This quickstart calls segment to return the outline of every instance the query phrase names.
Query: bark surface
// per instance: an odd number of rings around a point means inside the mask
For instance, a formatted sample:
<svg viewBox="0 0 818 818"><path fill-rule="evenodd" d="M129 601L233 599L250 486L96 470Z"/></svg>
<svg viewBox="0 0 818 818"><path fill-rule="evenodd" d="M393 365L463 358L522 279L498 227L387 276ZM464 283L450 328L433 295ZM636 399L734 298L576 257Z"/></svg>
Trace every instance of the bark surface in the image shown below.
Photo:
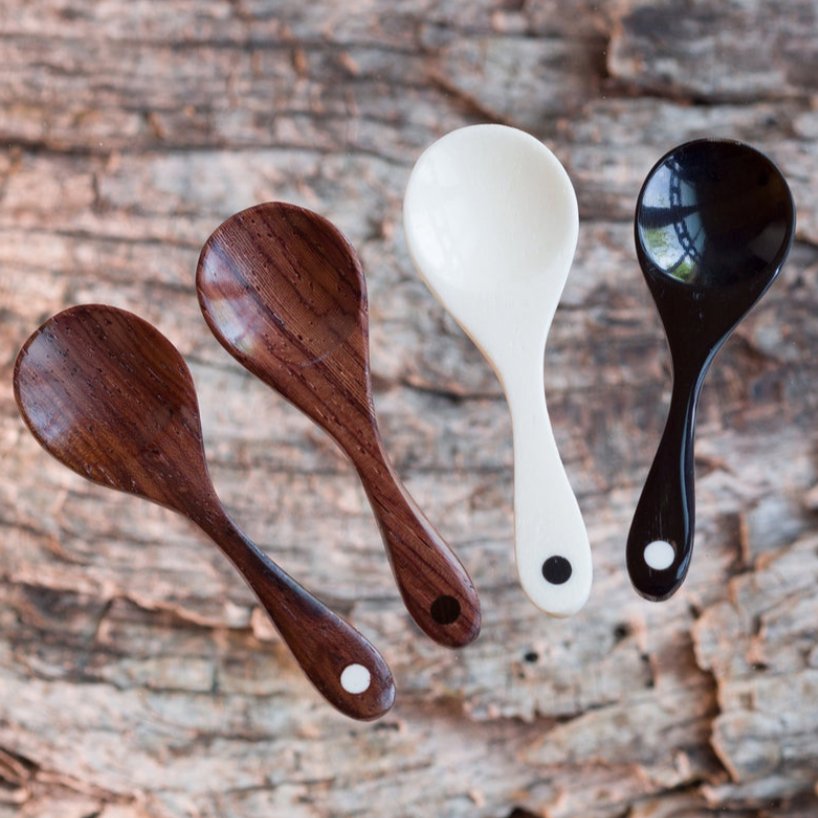
<svg viewBox="0 0 818 818"><path fill-rule="evenodd" d="M818 160L818 6L813 0L542 2L207 0L83 3L66 0L3 0L0 12L0 818L341 818L528 818L807 818L818 814ZM549 620L527 603L516 581L512 549L512 449L507 405L489 365L418 280L407 255L400 220L404 185L422 149L453 127L496 121L526 129L553 149L574 181L582 216L576 261L549 336L545 365L547 401L563 458L589 528L596 581L586 609L569 620ZM197 381L211 475L231 515L270 556L363 631L390 662L399 688L395 709L372 725L339 716L314 692L232 568L197 529L164 509L90 484L49 458L26 431L13 403L12 366L21 343L50 314L84 301L129 308L157 326L182 351ZM309 207L337 223L359 251L367 275L375 400L385 444L412 495L465 563L482 597L483 631L477 643L458 653L434 645L415 629L401 605L364 492L338 448L290 405L239 368L207 330L198 308L193 278L200 247L218 223L236 211L273 198ZM686 585L670 601L656 605L637 598L624 571L624 545L632 513L662 429L670 391L669 361L661 326L636 263L631 215L641 182L653 163L675 144L705 135L738 138L765 150L789 179L798 209L798 237L780 279L720 352L706 381L698 417L696 553Z"/></svg>

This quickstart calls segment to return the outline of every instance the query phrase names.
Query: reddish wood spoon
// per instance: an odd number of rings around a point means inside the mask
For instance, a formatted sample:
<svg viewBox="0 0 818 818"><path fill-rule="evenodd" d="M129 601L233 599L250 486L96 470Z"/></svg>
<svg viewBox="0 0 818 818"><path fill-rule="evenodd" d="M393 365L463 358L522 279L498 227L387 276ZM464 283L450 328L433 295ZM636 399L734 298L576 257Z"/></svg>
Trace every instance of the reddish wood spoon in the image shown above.
<svg viewBox="0 0 818 818"><path fill-rule="evenodd" d="M73 307L51 318L30 337L19 354L14 371L15 396L25 422L42 446L60 462L92 481L154 501L188 517L214 540L253 590L303 670L320 693L341 712L355 719L370 720L383 715L393 705L395 690L392 675L379 653L361 634L308 593L245 537L226 513L215 492L207 470L194 382L184 361L173 345L150 324L130 313L112 307L91 305Z"/></svg>
<svg viewBox="0 0 818 818"><path fill-rule="evenodd" d="M449 647L463 647L478 635L481 617L477 595L466 571L405 490L385 451L377 426L372 397L369 366L367 301L363 271L354 249L329 221L306 209L283 203L266 203L234 215L217 228L204 246L198 263L197 286L204 318L220 342L241 364L312 418L335 439L356 466L377 518L397 583L407 608L419 627L436 642Z"/></svg>

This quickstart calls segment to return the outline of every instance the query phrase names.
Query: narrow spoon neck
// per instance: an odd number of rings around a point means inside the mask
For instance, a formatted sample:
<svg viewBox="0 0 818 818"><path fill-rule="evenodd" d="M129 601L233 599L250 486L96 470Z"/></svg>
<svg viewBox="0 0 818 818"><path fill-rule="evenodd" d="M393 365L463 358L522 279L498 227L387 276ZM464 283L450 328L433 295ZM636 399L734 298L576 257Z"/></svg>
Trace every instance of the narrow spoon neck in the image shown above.
<svg viewBox="0 0 818 818"><path fill-rule="evenodd" d="M517 432L533 426L538 427L541 431L546 426L550 429L545 393L543 354L535 358L531 356L520 356L514 364L506 367L502 372L501 379L508 406L515 438L518 436Z"/></svg>
<svg viewBox="0 0 818 818"><path fill-rule="evenodd" d="M357 469L377 522L398 587L407 610L421 630L439 644L453 648L463 647L473 641L479 633L481 618L479 602L472 582L463 566L408 492L388 456L375 426L371 438L352 447L349 453Z"/></svg>
<svg viewBox="0 0 818 818"><path fill-rule="evenodd" d="M384 714L393 705L395 688L390 670L377 650L356 630L308 592L250 541L216 501L194 520L212 538L241 574L265 610L284 641L317 690L340 711L356 719L371 720Z"/></svg>
<svg viewBox="0 0 818 818"><path fill-rule="evenodd" d="M687 417L689 423L692 427L696 408L706 374L712 360L717 350L712 348L695 354L679 353L673 357L673 374L669 414L671 419L675 417Z"/></svg>
<svg viewBox="0 0 818 818"><path fill-rule="evenodd" d="M376 483L379 492L384 492L398 484L400 479L387 453L379 431L375 425L371 434L354 439L348 438L342 441L343 446L354 466L362 478L365 489L369 492L369 482Z"/></svg>
<svg viewBox="0 0 818 818"><path fill-rule="evenodd" d="M214 494L202 502L199 513L188 515L219 547L225 555L244 577L257 579L250 584L264 605L268 607L271 601L268 596L278 594L294 582L251 541L229 516Z"/></svg>

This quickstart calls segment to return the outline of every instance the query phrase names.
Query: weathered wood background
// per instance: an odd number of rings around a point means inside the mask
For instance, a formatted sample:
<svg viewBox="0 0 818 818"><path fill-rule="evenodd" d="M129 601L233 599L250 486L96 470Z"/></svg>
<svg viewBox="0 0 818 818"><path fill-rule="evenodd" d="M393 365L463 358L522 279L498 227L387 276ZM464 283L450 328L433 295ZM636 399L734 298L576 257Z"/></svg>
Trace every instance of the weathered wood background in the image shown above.
<svg viewBox="0 0 818 818"><path fill-rule="evenodd" d="M636 0L613 2L313 0L3 0L0 9L0 816L31 818L254 818L258 816L395 818L697 818L814 818L818 810L818 4L813 0ZM400 222L403 187L420 150L453 127L489 120L523 127L552 146L576 183L582 221L576 264L552 329L546 361L547 394L559 442L592 537L597 580L588 606L575 618L555 622L535 612L516 585L511 544L512 453L507 408L489 366L418 281L406 253ZM212 475L236 521L287 569L347 616L381 648L397 677L399 702L381 722L363 725L341 718L311 689L229 565L195 529L169 512L86 483L42 453L17 416L11 388L12 363L22 342L50 313L89 300L125 307L152 321L183 351L197 379ZM240 370L209 334L199 314L193 283L198 249L217 223L237 210L270 198L301 203L336 221L359 249L368 274L376 399L386 443L410 489L465 562L482 594L485 626L478 642L460 653L438 648L414 630L399 602L366 500L351 468L328 440L284 401ZM625 577L623 551L630 516L664 422L670 368L660 325L634 259L631 216L640 183L655 159L678 142L708 134L743 138L771 154L791 181L799 212L798 239L781 279L716 359L699 416L697 551L687 584L671 601L657 606L638 599Z"/></svg>

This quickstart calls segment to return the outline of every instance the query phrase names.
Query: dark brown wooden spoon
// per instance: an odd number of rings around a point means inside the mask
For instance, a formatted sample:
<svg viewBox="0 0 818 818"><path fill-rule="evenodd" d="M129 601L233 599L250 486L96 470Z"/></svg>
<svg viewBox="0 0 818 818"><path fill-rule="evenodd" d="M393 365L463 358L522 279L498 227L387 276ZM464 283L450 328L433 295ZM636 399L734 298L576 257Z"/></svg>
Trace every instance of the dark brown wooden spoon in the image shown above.
<svg viewBox="0 0 818 818"><path fill-rule="evenodd" d="M406 491L387 456L378 430L372 398L369 366L367 301L363 271L354 249L329 221L306 209L283 203L265 203L234 215L217 228L202 249L197 272L197 285L203 316L220 342L241 364L312 418L335 439L356 467L374 510L405 606L421 629L435 641L449 647L463 647L478 635L481 617L478 598L466 571Z"/></svg>
<svg viewBox="0 0 818 818"><path fill-rule="evenodd" d="M28 339L17 358L14 374L15 396L24 420L41 445L60 462L93 482L151 500L187 516L212 538L246 580L311 682L334 707L352 718L368 720L381 716L393 705L395 690L392 674L377 650L357 631L312 596L251 543L226 514L207 472L195 386L184 360L172 344L150 324L130 313L100 304L73 307L49 319Z"/></svg>

